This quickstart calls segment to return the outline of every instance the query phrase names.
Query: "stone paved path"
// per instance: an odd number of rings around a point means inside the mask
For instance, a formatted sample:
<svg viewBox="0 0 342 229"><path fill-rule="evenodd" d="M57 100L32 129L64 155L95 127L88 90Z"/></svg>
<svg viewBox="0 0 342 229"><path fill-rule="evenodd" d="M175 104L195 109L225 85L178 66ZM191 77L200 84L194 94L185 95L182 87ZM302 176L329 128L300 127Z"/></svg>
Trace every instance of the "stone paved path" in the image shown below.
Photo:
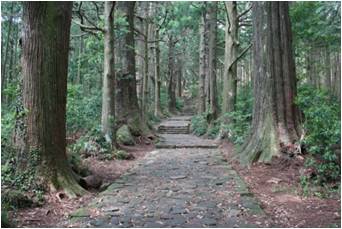
<svg viewBox="0 0 342 229"><path fill-rule="evenodd" d="M111 185L87 206L78 210L71 215L70 220L59 226L66 225L80 227L257 227L262 225L254 225L250 223L253 217L263 217L264 213L249 192L245 184L233 169L229 167L217 149L197 148L180 148L178 149L159 149L150 153L133 168Z"/></svg>

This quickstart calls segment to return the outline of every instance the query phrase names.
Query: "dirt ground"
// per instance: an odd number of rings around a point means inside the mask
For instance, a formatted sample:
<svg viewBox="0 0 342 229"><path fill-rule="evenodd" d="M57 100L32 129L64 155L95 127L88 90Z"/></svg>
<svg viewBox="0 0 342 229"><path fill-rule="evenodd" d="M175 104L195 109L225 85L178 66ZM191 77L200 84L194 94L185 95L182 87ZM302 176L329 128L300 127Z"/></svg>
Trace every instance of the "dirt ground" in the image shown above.
<svg viewBox="0 0 342 229"><path fill-rule="evenodd" d="M59 197L59 193L52 193L45 196L46 202L43 206L32 208L22 209L10 215L10 219L13 220L17 227L56 227L55 225L62 220L67 218L70 213L91 201L97 194L97 191L93 191L79 198L71 199L62 199ZM133 166L138 161L146 155L146 153L151 151L155 148L153 144L145 145L147 144L139 144L141 145L129 146L122 146L121 148L132 154L136 158L133 160L109 160L105 161L97 160L97 158L91 157L84 160L84 161L88 166L92 174L96 175L102 178L104 183L111 183L118 177Z"/></svg>
<svg viewBox="0 0 342 229"><path fill-rule="evenodd" d="M303 167L304 159L296 159L290 163L276 158L272 163L267 165L263 164L256 164L249 168L243 167L236 162L230 162L233 167L249 186L250 190L260 202L263 209L270 217L274 224L280 227L341 227L341 203L340 194L329 198L307 197L303 197L300 185L300 169ZM233 145L225 141L219 148L228 162L232 156L233 149Z"/></svg>

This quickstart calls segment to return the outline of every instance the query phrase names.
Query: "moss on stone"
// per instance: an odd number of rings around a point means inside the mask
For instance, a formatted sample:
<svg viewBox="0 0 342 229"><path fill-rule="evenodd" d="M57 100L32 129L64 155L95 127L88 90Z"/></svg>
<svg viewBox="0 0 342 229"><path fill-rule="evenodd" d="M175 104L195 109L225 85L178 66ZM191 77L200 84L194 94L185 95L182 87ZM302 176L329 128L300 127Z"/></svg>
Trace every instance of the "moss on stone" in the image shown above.
<svg viewBox="0 0 342 229"><path fill-rule="evenodd" d="M123 125L118 129L116 134L117 140L117 141L119 144L128 145L134 145L134 140L129 128L128 127L127 125Z"/></svg>

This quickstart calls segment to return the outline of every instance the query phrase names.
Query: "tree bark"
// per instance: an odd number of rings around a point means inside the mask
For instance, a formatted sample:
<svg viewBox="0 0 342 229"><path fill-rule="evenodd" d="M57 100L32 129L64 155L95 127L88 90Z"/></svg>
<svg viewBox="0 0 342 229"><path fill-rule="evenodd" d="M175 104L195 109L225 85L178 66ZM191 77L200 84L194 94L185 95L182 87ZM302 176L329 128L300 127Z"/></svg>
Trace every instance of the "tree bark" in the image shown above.
<svg viewBox="0 0 342 229"><path fill-rule="evenodd" d="M175 42L172 35L170 35L168 43L168 47L169 51L168 56L168 73L169 81L168 90L169 102L168 106L170 114L171 113L176 113L176 94L175 90L176 88L175 71L174 67L175 69Z"/></svg>
<svg viewBox="0 0 342 229"><path fill-rule="evenodd" d="M149 29L150 25L148 21L149 13L149 2L144 2L144 21L143 25L144 31L144 64L143 85L143 91L141 105L141 109L142 119L146 121L147 108L149 92L149 80L148 82L149 76L149 47L148 43L149 33Z"/></svg>
<svg viewBox="0 0 342 229"><path fill-rule="evenodd" d="M120 53L120 63L121 69L117 74L116 81L117 85L116 102L116 115L119 124L127 124L130 130L133 135L138 136L147 131L145 123L141 118L140 113L140 109L138 103L136 87L135 68L135 55L134 32L134 10L135 2L118 2L118 10L120 10L124 16L128 24L123 26L124 36L119 42L118 49L118 53Z"/></svg>
<svg viewBox="0 0 342 229"><path fill-rule="evenodd" d="M237 57L237 51L239 43L238 40L238 24L237 5L235 1L231 2L225 2L225 5L227 13L227 19L225 29L225 54L224 71L223 92L223 96L222 113L226 113L231 112L235 110L236 97L237 89L237 65L236 61Z"/></svg>
<svg viewBox="0 0 342 229"><path fill-rule="evenodd" d="M200 44L199 57L199 84L198 109L198 113L204 113L206 110L206 96L205 92L206 78L206 63L205 58L206 60L206 55L205 48L206 50L205 43L206 36L205 31L205 24L206 18L205 20L206 15L205 11L203 11L201 17L201 21L199 27Z"/></svg>
<svg viewBox="0 0 342 229"><path fill-rule="evenodd" d="M102 100L102 109L101 124L102 132L108 142L110 142L113 148L115 148L115 138L116 134L115 127L115 83L114 56L114 18L113 14L114 12L115 2L105 2L104 17L105 17L104 40L104 73L103 77Z"/></svg>
<svg viewBox="0 0 342 229"><path fill-rule="evenodd" d="M159 30L158 28L155 32L155 38L156 42L155 47L155 105L154 114L156 117L160 117L162 116L160 98L161 79L160 74L160 53L159 34Z"/></svg>
<svg viewBox="0 0 342 229"><path fill-rule="evenodd" d="M11 41L10 43L12 32L13 21L14 5L16 3L12 2L10 11L11 15L9 16L8 27L7 33L6 46L3 59L1 73L1 84L2 102L6 101L5 100L5 98L2 92L3 92L6 87L6 83L7 79L6 78L7 74L6 69L7 71L7 66L8 55L10 47Z"/></svg>
<svg viewBox="0 0 342 229"><path fill-rule="evenodd" d="M183 71L182 66L181 60L179 57L178 61L177 70L177 87L176 94L178 98L181 98L182 96L182 69Z"/></svg>
<svg viewBox="0 0 342 229"><path fill-rule="evenodd" d="M209 17L208 19L209 23L209 37L208 46L209 50L208 67L209 71L210 87L210 113L211 115L210 120L214 120L217 118L218 114L217 95L216 74L217 68L216 70L217 65L216 60L216 47L217 25L217 2L211 2L210 4L208 13Z"/></svg>
<svg viewBox="0 0 342 229"><path fill-rule="evenodd" d="M254 44L253 48L254 60L254 96L253 117L251 131L250 135L241 150L239 156L242 162L249 164L255 161L263 162L270 161L272 157L280 155L280 149L291 144L295 144L300 134L299 115L298 109L294 102L296 94L296 83L295 68L292 50L292 37L290 21L288 13L288 2L253 2L253 21L254 33L253 38Z"/></svg>
<svg viewBox="0 0 342 229"><path fill-rule="evenodd" d="M335 56L335 64L336 72L334 78L334 95L339 99L337 100L341 101L341 57L340 53L336 53Z"/></svg>
<svg viewBox="0 0 342 229"><path fill-rule="evenodd" d="M136 25L137 29L142 33L138 33L136 37L137 41L136 42L136 76L137 92L137 96L140 103L138 104L142 105L143 89L144 68L144 52L145 54L144 47L144 42L145 38L143 34L144 21L142 20L144 12L143 11L144 6L145 2L137 2L137 10L136 14L140 17L136 20Z"/></svg>
<svg viewBox="0 0 342 229"><path fill-rule="evenodd" d="M325 85L326 91L327 89L330 93L332 91L331 80L331 74L330 53L329 48L327 45L324 50L325 68L324 87Z"/></svg>
<svg viewBox="0 0 342 229"><path fill-rule="evenodd" d="M44 184L52 190L62 189L72 197L86 192L78 185L67 160L66 149L66 98L68 63L69 42L71 18L72 2L23 2L23 9L22 63L23 85L23 104L27 112L24 118L25 126L22 136L24 144L19 146L21 150L19 151L18 160L18 171L32 170L33 168L37 173L38 177L36 181Z"/></svg>
<svg viewBox="0 0 342 229"><path fill-rule="evenodd" d="M81 84L81 74L82 62L83 46L83 36L80 36L80 45L79 49L78 62L77 73L76 82L74 83L78 84Z"/></svg>

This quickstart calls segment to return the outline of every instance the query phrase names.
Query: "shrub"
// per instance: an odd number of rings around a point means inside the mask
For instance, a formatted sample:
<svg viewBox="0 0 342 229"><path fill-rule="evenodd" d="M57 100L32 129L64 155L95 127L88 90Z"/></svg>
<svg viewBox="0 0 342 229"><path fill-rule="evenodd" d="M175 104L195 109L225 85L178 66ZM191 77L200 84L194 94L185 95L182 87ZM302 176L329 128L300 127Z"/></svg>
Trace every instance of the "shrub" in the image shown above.
<svg viewBox="0 0 342 229"><path fill-rule="evenodd" d="M249 131L250 126L252 118L253 99L252 90L250 86L246 86L240 90L238 94L234 112L227 113L223 114L220 118L221 127L223 132L227 134L229 139L235 144L242 144L244 141ZM225 120L229 120L229 123L226 123Z"/></svg>
<svg viewBox="0 0 342 229"><path fill-rule="evenodd" d="M221 124L219 119L217 120L216 120L210 125L208 129L207 134L209 138L214 139L218 134L219 133Z"/></svg>
<svg viewBox="0 0 342 229"><path fill-rule="evenodd" d="M178 97L176 97L176 108L179 112L180 111L183 109L184 105L184 100Z"/></svg>
<svg viewBox="0 0 342 229"><path fill-rule="evenodd" d="M314 168L316 174L315 181L320 184L338 180L340 176L340 166L336 154L333 149L333 145L340 145L341 142L340 137L341 128L340 113L340 107L339 102L326 91L322 90L318 90L306 85L299 87L296 102L302 110L304 118L303 126L306 135L303 142L307 151L316 159L314 160L307 160L306 163L307 167Z"/></svg>
<svg viewBox="0 0 342 229"><path fill-rule="evenodd" d="M192 118L191 123L191 129L194 134L198 136L204 135L207 131L208 125L206 118L207 114L206 113L202 113L202 114L197 115Z"/></svg>
<svg viewBox="0 0 342 229"><path fill-rule="evenodd" d="M118 150L114 153L114 157L119 160L128 160L133 159L133 156L129 153L123 150Z"/></svg>
<svg viewBox="0 0 342 229"><path fill-rule="evenodd" d="M101 91L97 90L94 92L89 92L89 94L84 94L83 90L81 85L74 85L68 85L67 104L67 116L66 123L68 132L74 132L80 130L89 130L96 126L100 125L101 115Z"/></svg>

